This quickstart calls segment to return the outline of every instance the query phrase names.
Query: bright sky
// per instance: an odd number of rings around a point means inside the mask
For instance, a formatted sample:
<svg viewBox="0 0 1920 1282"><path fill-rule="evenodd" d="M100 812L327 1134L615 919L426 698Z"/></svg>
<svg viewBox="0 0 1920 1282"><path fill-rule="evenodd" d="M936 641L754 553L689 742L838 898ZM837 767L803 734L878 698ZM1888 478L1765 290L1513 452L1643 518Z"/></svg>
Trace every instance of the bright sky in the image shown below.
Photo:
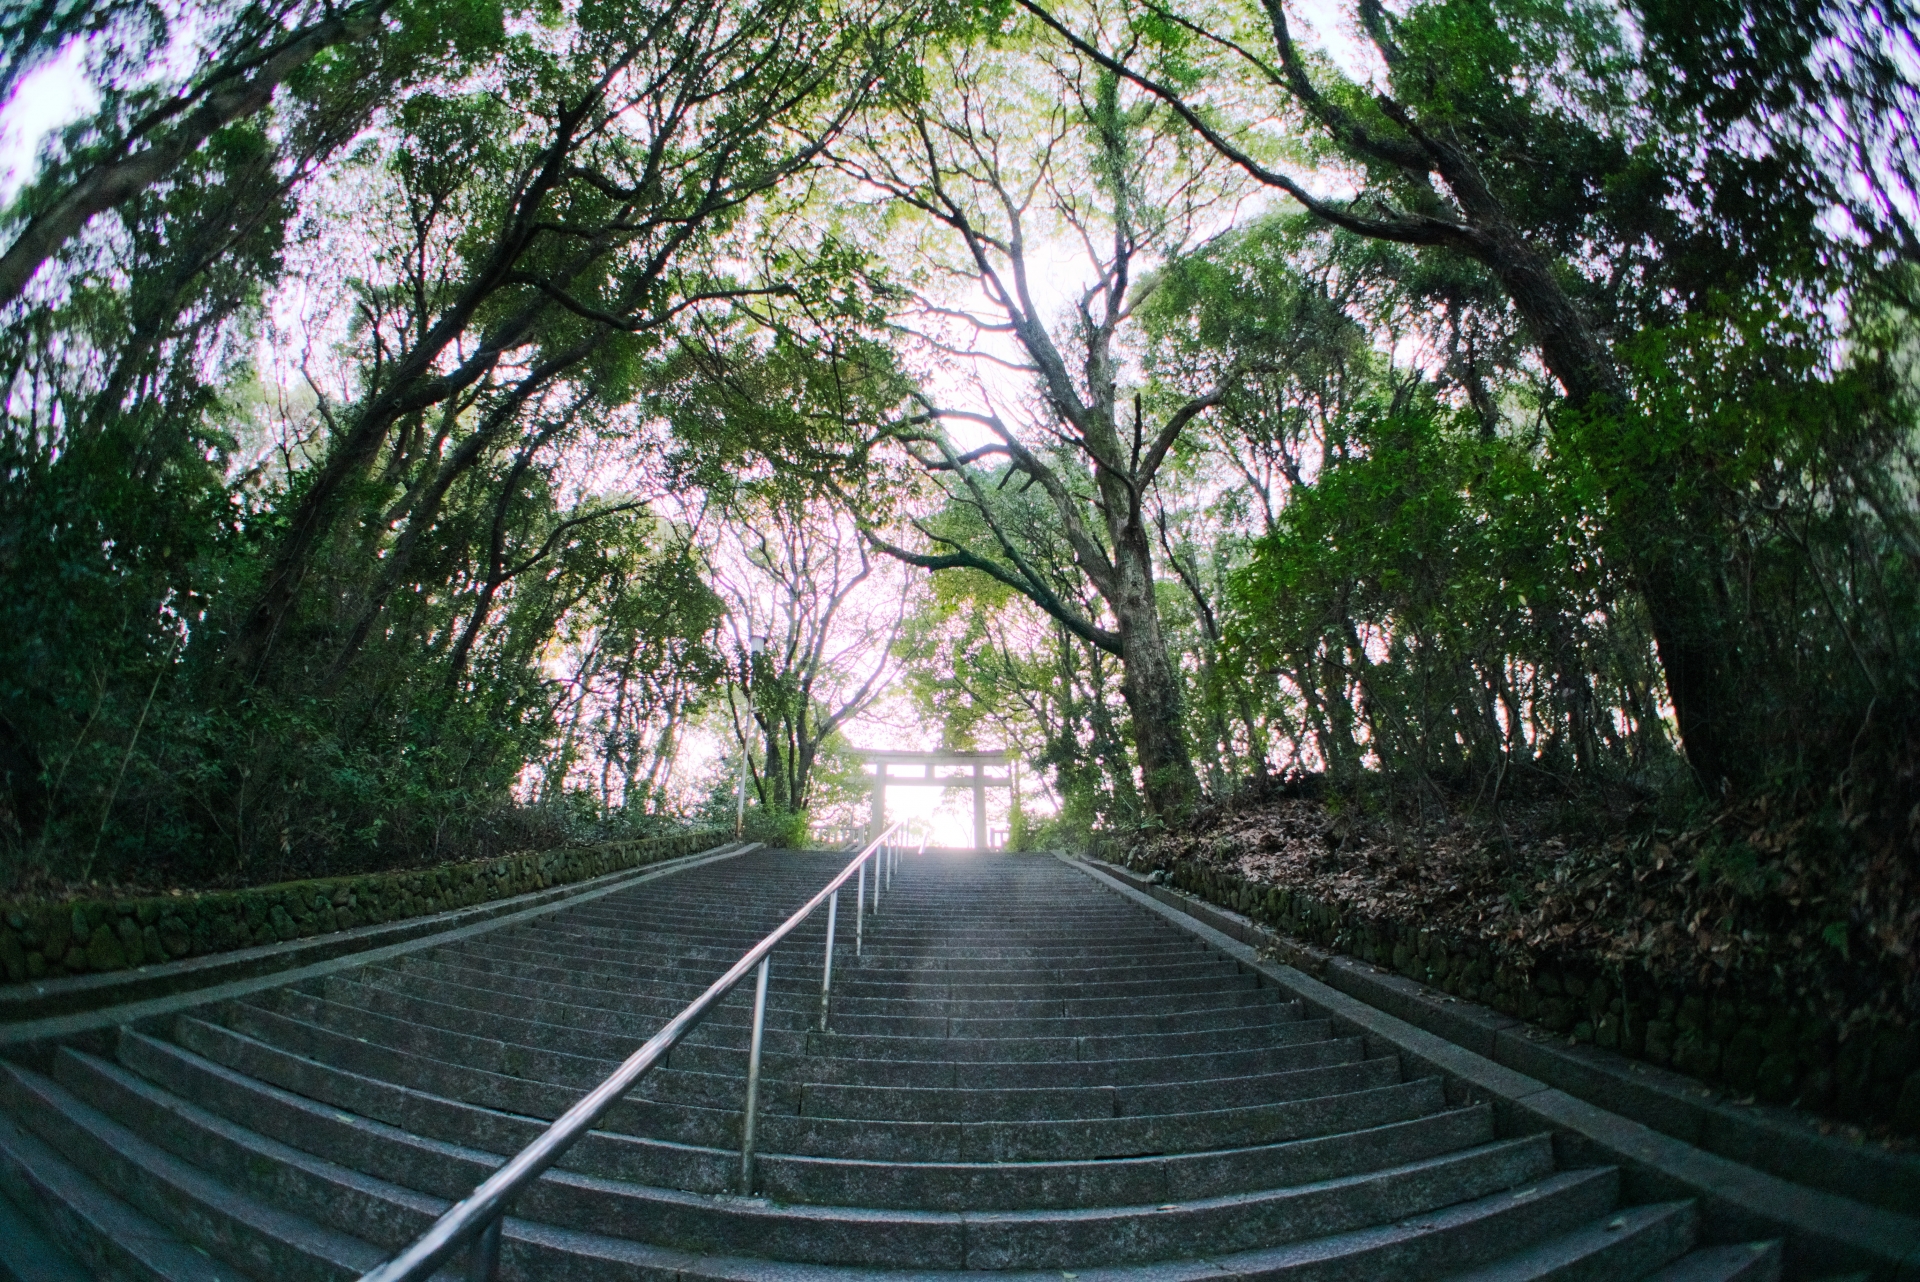
<svg viewBox="0 0 1920 1282"><path fill-rule="evenodd" d="M9 202L29 177L38 145L51 133L83 116L95 106L98 99L80 73L81 47L76 44L64 56L25 77L0 112L0 205Z"/></svg>

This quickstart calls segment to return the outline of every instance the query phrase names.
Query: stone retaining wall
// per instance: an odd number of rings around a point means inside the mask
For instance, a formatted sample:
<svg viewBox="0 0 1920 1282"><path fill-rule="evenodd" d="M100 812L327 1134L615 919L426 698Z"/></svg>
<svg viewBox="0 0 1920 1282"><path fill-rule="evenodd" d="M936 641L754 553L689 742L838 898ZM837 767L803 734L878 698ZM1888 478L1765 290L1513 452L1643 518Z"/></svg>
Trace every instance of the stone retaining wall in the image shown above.
<svg viewBox="0 0 1920 1282"><path fill-rule="evenodd" d="M1393 971L1568 1037L1666 1066L1739 1095L1812 1109L1855 1122L1890 1122L1905 1131L1920 1133L1920 1030L1887 1026L1842 1028L1782 994L1689 990L1636 967L1529 954L1523 961L1480 941L1389 919L1375 918L1277 886L1251 882L1227 871L1184 860L1170 868L1170 885L1293 936Z"/></svg>
<svg viewBox="0 0 1920 1282"><path fill-rule="evenodd" d="M73 901L59 905L9 907L0 923L0 964L7 982L111 971L177 958L204 955L466 907L675 858L709 848L723 839L718 830L699 830L640 840L515 854L428 869L300 881L251 889L112 901Z"/></svg>

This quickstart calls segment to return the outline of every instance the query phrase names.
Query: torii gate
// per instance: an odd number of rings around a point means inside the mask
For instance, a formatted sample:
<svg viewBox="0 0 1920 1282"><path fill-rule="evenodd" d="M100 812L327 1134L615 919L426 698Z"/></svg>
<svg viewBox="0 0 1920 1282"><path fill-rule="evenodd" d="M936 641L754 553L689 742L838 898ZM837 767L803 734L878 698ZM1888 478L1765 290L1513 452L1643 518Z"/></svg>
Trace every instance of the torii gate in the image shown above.
<svg viewBox="0 0 1920 1282"><path fill-rule="evenodd" d="M853 755L873 765L870 840L876 840L885 827L885 791L888 786L970 787L973 792L974 835L977 849L986 850L990 846L986 818L986 788L1017 788L1017 764L1004 751L994 752L963 751L931 752L878 750L856 751ZM922 767L920 775L890 774L890 766L918 765ZM936 767L960 767L967 773L936 775ZM990 776L984 771L989 766L1007 767L1005 773Z"/></svg>

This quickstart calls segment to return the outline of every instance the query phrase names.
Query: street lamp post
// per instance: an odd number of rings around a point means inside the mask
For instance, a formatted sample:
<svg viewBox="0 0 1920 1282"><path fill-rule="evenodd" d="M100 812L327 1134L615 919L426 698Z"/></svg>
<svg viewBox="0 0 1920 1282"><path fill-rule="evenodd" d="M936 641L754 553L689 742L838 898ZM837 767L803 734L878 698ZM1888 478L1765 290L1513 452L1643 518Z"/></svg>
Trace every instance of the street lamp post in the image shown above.
<svg viewBox="0 0 1920 1282"><path fill-rule="evenodd" d="M751 633L749 640L749 655L748 664L743 675L743 685L747 691L749 703L749 731L743 735L741 768L736 793L736 841L744 836L744 814L746 791L750 767L751 727L753 723L751 688L754 662L764 653L768 639L765 634Z"/></svg>

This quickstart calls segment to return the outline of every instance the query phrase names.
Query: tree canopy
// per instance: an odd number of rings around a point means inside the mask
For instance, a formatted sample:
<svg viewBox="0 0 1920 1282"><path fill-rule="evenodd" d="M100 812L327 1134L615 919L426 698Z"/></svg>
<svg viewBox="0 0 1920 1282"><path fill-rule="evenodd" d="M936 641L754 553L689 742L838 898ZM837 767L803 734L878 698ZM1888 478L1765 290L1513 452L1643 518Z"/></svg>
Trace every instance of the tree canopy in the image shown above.
<svg viewBox="0 0 1920 1282"><path fill-rule="evenodd" d="M847 727L896 699L933 747L1010 746L1038 773L1061 839L1178 824L1252 780L1290 773L1448 806L1547 792L1864 813L1894 805L1920 769L1919 50L1910 6L1805 0L1355 0L1322 29L1280 0L1014 0L987 6L748 0L229 2L22 0L0 10L0 98L58 74L84 80L94 105L43 143L0 221L0 843L10 884L238 882L548 841L563 827L730 817L744 776L755 807L790 823L845 803Z"/></svg>

